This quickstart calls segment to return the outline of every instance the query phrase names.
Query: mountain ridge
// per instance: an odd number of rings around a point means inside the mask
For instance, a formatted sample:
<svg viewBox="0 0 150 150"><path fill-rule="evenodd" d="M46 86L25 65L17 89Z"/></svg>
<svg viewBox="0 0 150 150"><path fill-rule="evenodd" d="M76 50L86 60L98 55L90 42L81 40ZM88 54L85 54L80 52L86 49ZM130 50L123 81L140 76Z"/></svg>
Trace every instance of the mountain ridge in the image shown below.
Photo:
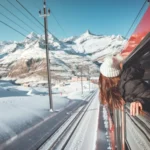
<svg viewBox="0 0 150 150"><path fill-rule="evenodd" d="M62 80L66 79L70 79L72 76L76 75L76 76L80 75L80 69L77 67L80 65L84 65L89 66L91 72L93 76L99 76L99 66L97 66L95 62L101 63L104 57L107 55L118 53L123 48L123 44L127 41L122 36L118 35L117 36L113 35L109 36L103 35L97 35L93 34L88 30L80 36L73 36L62 40L58 40L57 38L50 34L49 33L48 40L48 46L51 64L52 66L53 79L57 77ZM46 55L45 50L44 35L38 35L32 31L23 41L19 42L13 41L9 42L5 41L5 42L0 41L0 77L7 77L15 79L17 83L22 80L22 84L26 82L32 82L28 80L32 76L40 76L44 82L47 80L46 75ZM87 69L84 73L85 76L87 76ZM37 71L41 69L42 70L40 73ZM21 66L23 66L21 71Z"/></svg>

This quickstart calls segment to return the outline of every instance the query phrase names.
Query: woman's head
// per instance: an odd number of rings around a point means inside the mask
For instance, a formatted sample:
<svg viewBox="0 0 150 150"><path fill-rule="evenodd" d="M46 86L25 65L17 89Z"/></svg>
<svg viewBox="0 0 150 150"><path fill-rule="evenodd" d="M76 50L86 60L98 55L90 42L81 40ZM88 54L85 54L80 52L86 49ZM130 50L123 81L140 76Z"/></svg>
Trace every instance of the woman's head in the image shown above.
<svg viewBox="0 0 150 150"><path fill-rule="evenodd" d="M113 109L116 108L120 108L123 102L121 95L119 91L118 85L120 80L120 75L121 71L120 64L121 60L116 57L112 56L113 57L107 57L104 61L100 68L100 76L99 80L100 94L100 100L102 104L108 104L109 107Z"/></svg>
<svg viewBox="0 0 150 150"><path fill-rule="evenodd" d="M100 67L100 72L103 76L108 77L115 77L119 76L121 72L120 63L121 61L119 57L111 56L109 56L105 58L104 61Z"/></svg>

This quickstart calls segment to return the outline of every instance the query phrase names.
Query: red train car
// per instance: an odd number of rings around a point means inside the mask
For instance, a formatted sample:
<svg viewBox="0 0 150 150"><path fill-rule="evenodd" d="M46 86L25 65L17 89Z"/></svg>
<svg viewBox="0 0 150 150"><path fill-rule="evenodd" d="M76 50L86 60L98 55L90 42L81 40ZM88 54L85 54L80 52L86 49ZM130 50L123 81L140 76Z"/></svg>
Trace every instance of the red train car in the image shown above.
<svg viewBox="0 0 150 150"><path fill-rule="evenodd" d="M113 113L113 121L109 120L110 124L114 124L114 132L115 142L114 140L110 141L112 142L112 148L110 149L125 150L149 150L150 148L150 107L149 110L144 111L142 115L134 117L130 116L129 109L129 104L127 104L124 109L124 111L120 111L116 110ZM145 73L143 79L145 82L150 83L150 8L149 6L135 30L129 39L124 49L122 50L121 55L125 58L123 64L123 68L128 67L134 63L142 65L145 70ZM110 136L113 137L111 129Z"/></svg>
<svg viewBox="0 0 150 150"><path fill-rule="evenodd" d="M133 52L146 36L150 31L150 7L148 7L148 8L140 22L134 32L131 36L127 43L127 44L121 54L125 57L130 56L128 55L132 53L130 52Z"/></svg>

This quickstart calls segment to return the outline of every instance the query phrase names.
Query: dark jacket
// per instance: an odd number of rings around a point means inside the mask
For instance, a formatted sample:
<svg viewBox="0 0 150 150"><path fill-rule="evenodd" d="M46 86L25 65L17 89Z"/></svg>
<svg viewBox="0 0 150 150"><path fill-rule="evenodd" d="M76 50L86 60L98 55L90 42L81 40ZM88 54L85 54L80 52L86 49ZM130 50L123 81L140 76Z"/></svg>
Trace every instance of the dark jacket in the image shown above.
<svg viewBox="0 0 150 150"><path fill-rule="evenodd" d="M144 75L144 69L138 66L134 65L135 66L132 66L123 70L123 72L121 74L121 78L119 88L121 94L123 98L126 102L130 102L139 101L143 104L144 109L149 109L150 111L150 85L143 80L142 79Z"/></svg>

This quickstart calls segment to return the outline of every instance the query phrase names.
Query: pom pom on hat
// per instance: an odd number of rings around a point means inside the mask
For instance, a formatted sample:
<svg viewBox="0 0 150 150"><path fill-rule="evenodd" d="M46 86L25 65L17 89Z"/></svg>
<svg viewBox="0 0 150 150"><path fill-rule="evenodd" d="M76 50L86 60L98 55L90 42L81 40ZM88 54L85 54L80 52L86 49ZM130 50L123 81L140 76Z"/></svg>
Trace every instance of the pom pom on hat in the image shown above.
<svg viewBox="0 0 150 150"><path fill-rule="evenodd" d="M121 56L122 55L118 55L116 56L109 56L104 59L104 61L100 67L100 71L103 76L108 77L116 77L120 75L121 71L120 64L123 59Z"/></svg>

